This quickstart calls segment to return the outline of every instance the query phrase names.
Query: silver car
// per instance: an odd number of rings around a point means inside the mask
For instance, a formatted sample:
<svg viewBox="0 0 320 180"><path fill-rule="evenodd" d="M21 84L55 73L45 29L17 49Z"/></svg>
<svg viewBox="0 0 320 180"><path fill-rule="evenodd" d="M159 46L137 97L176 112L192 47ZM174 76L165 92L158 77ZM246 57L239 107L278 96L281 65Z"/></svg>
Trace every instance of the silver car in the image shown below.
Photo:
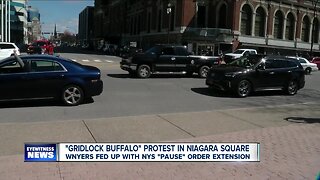
<svg viewBox="0 0 320 180"><path fill-rule="evenodd" d="M294 59L300 62L300 63L305 71L306 74L312 74L310 73L314 71L318 71L318 69L317 64L309 62L306 58L300 57L291 57L289 56L288 58Z"/></svg>

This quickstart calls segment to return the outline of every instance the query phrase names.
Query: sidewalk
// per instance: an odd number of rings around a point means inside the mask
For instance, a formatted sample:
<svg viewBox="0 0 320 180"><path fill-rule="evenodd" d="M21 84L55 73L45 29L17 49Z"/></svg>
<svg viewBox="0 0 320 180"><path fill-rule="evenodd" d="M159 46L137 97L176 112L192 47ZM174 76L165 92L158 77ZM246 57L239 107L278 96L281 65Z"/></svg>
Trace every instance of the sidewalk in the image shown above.
<svg viewBox="0 0 320 180"><path fill-rule="evenodd" d="M253 108L187 113L163 114L144 116L121 117L92 120L84 120L44 123L16 123L0 124L0 140L2 144L0 148L0 179L137 179L315 179L320 170L320 104L299 104L294 105L260 108ZM140 163L88 163L23 163L23 142L101 142L154 142L158 141L185 142L260 142L261 162L255 163L234 162L230 163L173 163L154 163L150 162Z"/></svg>

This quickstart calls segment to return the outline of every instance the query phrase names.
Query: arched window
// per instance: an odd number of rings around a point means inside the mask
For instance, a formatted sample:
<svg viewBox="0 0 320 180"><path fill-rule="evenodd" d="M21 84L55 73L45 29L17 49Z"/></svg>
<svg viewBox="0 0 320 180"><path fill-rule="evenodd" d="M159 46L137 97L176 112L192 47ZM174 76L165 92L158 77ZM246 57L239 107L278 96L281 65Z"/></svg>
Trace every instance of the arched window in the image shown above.
<svg viewBox="0 0 320 180"><path fill-rule="evenodd" d="M226 28L227 26L227 8L225 4L222 4L219 10L218 26L218 28Z"/></svg>
<svg viewBox="0 0 320 180"><path fill-rule="evenodd" d="M241 34L250 35L251 35L252 21L252 11L251 7L247 4L245 4L242 9L241 14Z"/></svg>
<svg viewBox="0 0 320 180"><path fill-rule="evenodd" d="M285 38L288 40L294 40L294 31L295 23L295 19L292 13L289 13L287 16L286 25L286 29Z"/></svg>
<svg viewBox="0 0 320 180"><path fill-rule="evenodd" d="M308 17L306 15L303 19L302 25L301 40L305 42L309 42L309 38L310 26L310 21Z"/></svg>
<svg viewBox="0 0 320 180"><path fill-rule="evenodd" d="M265 26L266 14L263 8L261 7L260 7L256 10L255 27L255 36L257 36L264 37L265 35Z"/></svg>
<svg viewBox="0 0 320 180"><path fill-rule="evenodd" d="M202 28L206 27L206 23L207 21L206 17L207 11L207 6L203 5L198 5L197 18L197 27Z"/></svg>
<svg viewBox="0 0 320 180"><path fill-rule="evenodd" d="M314 27L313 31L314 29L313 34L313 39L314 41L312 42L317 43L319 42L319 30L320 32L319 25L319 21L316 17L313 22L313 27L314 25L313 29Z"/></svg>
<svg viewBox="0 0 320 180"><path fill-rule="evenodd" d="M275 15L274 22L274 37L278 39L282 39L283 31L283 24L284 20L283 15L281 12L282 11L277 11Z"/></svg>

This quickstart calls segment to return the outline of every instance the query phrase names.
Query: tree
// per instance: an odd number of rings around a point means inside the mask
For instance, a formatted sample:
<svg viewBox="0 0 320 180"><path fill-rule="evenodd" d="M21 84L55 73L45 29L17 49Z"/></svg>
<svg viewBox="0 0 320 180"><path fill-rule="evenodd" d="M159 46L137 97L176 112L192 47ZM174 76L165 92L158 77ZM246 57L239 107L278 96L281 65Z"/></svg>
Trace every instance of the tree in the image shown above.
<svg viewBox="0 0 320 180"><path fill-rule="evenodd" d="M63 34L62 34L60 38L61 42L66 42L64 43L72 44L76 43L76 35L75 35L69 31L67 30L65 30Z"/></svg>

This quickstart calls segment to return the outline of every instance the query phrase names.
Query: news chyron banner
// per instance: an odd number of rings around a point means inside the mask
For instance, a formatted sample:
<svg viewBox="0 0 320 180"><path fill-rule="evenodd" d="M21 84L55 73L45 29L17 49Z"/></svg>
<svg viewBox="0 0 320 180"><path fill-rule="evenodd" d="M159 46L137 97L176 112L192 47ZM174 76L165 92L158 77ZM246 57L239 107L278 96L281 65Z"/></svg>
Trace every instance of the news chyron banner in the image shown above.
<svg viewBox="0 0 320 180"><path fill-rule="evenodd" d="M96 162L100 161L109 162L202 162L233 162L237 161L246 162L260 162L260 143L59 143L57 144L25 144L25 161L28 162L50 161L57 162L90 162L88 161Z"/></svg>

